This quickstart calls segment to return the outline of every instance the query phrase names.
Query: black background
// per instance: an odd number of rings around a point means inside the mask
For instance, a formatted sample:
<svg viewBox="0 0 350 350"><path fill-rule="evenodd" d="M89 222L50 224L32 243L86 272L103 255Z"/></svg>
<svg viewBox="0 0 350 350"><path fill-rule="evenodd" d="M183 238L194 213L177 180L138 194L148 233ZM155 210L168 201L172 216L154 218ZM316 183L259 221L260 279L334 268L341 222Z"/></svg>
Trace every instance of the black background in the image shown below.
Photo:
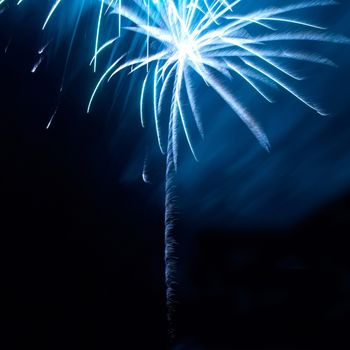
<svg viewBox="0 0 350 350"><path fill-rule="evenodd" d="M85 118L84 107L91 88L88 70L82 70L70 85L62 99L54 128L46 130L46 125L57 99L56 71L50 67L32 76L28 63L35 60L33 45L36 31L28 31L12 42L6 55L1 53L1 118L0 139L1 169L0 178L1 200L1 309L3 349L39 348L48 349L141 349L164 349L169 346L164 296L163 273L162 209L143 205L155 189L151 186L120 183L116 180L125 161L132 152L132 141L141 131L135 127L117 158L110 144L118 121L112 122L100 117L109 109L102 106L98 114ZM191 254L180 266L190 284L179 288L176 322L175 349L314 349L318 348L349 349L350 291L350 263L347 238L350 228L350 197L345 194L342 198L330 203L296 225L279 231L231 232L207 229L196 236L187 249ZM6 47L11 33L10 24L2 21L1 46ZM58 56L49 63L53 66L60 61Z"/></svg>

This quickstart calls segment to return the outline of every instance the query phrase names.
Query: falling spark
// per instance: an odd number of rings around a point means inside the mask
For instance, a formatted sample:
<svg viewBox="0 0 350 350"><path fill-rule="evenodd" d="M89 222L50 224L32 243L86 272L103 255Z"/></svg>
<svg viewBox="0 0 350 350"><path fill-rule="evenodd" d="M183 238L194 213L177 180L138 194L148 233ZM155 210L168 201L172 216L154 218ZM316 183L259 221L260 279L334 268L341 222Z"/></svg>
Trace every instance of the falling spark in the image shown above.
<svg viewBox="0 0 350 350"><path fill-rule="evenodd" d="M8 41L8 42L4 50L4 52L6 55L12 42L12 38L11 37Z"/></svg>
<svg viewBox="0 0 350 350"><path fill-rule="evenodd" d="M51 125L53 120L55 117L57 113L58 108L57 106L53 113L46 127L46 129L49 129Z"/></svg>
<svg viewBox="0 0 350 350"><path fill-rule="evenodd" d="M142 174L142 178L144 182L144 183L148 184L152 183L151 182L149 174L149 159L148 150L146 147L146 152L145 154L143 167Z"/></svg>
<svg viewBox="0 0 350 350"><path fill-rule="evenodd" d="M44 60L43 56L40 56L38 60L34 65L31 71L31 73L35 73L43 61Z"/></svg>
<svg viewBox="0 0 350 350"><path fill-rule="evenodd" d="M50 44L50 41L48 42L39 49L38 52L39 55L43 54L47 48Z"/></svg>

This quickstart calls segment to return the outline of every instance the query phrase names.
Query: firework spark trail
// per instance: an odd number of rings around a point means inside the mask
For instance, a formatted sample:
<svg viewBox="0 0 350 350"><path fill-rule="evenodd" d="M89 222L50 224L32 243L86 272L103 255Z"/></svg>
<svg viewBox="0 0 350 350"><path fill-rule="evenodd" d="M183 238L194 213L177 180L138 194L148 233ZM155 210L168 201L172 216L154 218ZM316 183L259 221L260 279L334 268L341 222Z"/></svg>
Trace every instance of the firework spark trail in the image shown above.
<svg viewBox="0 0 350 350"><path fill-rule="evenodd" d="M225 103L247 126L265 150L270 150L268 138L250 113L234 94L231 88L233 78L246 83L259 96L269 102L273 102L269 88L278 88L287 92L320 115L328 115L325 111L312 101L302 95L296 85L305 78L291 69L285 60L309 62L332 66L336 65L330 60L314 53L293 49L290 44L297 41L304 42L324 42L340 44L349 44L350 40L342 36L327 33L324 27L311 21L300 18L299 13L314 8L335 5L335 0L317 0L281 1L282 5L260 8L258 0L250 3L252 10L244 13L242 5L247 4L245 0L95 0L99 3L97 16L96 35L94 42L94 53L91 63L96 71L98 63L98 56L110 45L118 45L122 32L133 32L136 39L144 38L144 45L133 45L130 50L111 62L99 79L88 104L89 112L94 99L102 84L121 72L126 70L132 73L139 71L144 73L140 99L141 124L145 127L145 91L152 92L154 122L160 150L166 155L165 250L167 298L170 318L173 311L173 302L175 295L175 276L176 270L175 243L175 177L178 159L178 133L182 130L194 158L198 159L191 125L195 126L202 139L205 133L200 116L200 102L196 94L194 81L201 81L206 85L208 90L218 95ZM100 32L105 15L115 15L118 22L118 34L108 41L102 44ZM43 30L48 26L51 18L64 0L54 0L43 25ZM168 128L163 128L164 121L167 121Z"/></svg>

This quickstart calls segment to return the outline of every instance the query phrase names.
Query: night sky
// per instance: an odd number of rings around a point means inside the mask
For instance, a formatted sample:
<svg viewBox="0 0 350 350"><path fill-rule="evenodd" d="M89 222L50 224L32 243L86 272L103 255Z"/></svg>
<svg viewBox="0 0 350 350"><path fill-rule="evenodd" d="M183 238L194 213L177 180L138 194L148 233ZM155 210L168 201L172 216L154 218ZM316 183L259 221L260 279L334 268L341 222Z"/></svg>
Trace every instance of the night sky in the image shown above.
<svg viewBox="0 0 350 350"><path fill-rule="evenodd" d="M98 98L91 114L85 114L87 103L97 78L86 64L68 70L64 93L59 91L69 39L59 32L60 40L34 75L31 70L42 42L40 24L46 9L39 11L37 5L20 10L14 7L0 15L0 136L1 270L0 345L2 349L170 349L167 327L164 289L163 234L164 159L156 149L154 132L146 136L139 122L137 96L131 94L124 80L112 82ZM239 121L223 121L211 128L206 141L199 147L200 163L194 162L185 145L180 159L178 197L178 278L174 350L274 349L278 350L341 349L349 349L350 303L350 260L348 238L350 231L350 129L349 111L350 47L324 46L319 47L339 65L338 69L301 67L311 77L305 87L307 94L315 95L333 112L331 117L317 117L286 95L270 108L250 102L271 140L272 150L270 154L265 153ZM332 31L350 36L350 6L343 0L341 6L322 13ZM81 30L71 60L89 49L88 33ZM146 148L150 150L149 185L142 181L141 172ZM207 111L205 124L225 113L212 105ZM50 129L45 128L58 104L58 109ZM92 13L86 13L82 23L89 23Z"/></svg>

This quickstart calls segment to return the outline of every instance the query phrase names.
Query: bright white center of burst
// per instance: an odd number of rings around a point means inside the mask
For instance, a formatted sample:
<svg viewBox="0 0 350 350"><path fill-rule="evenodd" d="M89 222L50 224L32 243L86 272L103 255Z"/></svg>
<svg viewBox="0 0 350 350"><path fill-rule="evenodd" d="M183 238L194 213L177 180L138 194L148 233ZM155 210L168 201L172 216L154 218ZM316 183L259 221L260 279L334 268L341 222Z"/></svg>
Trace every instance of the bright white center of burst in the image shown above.
<svg viewBox="0 0 350 350"><path fill-rule="evenodd" d="M184 60L188 58L192 60L195 60L196 54L195 55L194 45L192 42L188 41L181 41L183 42L179 42L177 46L179 57L180 60Z"/></svg>

